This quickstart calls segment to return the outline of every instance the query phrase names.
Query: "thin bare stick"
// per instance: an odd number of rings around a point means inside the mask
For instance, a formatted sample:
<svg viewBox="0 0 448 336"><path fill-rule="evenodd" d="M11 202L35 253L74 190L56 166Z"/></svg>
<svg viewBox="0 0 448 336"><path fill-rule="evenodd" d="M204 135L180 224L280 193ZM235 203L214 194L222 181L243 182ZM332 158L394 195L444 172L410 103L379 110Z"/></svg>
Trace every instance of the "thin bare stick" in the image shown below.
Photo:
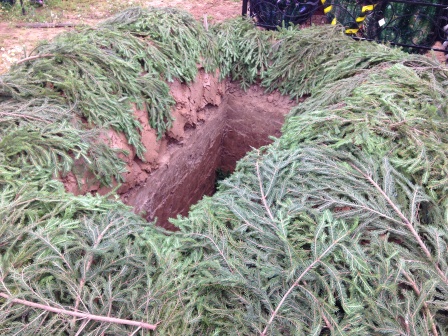
<svg viewBox="0 0 448 336"><path fill-rule="evenodd" d="M133 336L134 335L142 328L140 327L137 328L137 329L132 332L129 336Z"/></svg>
<svg viewBox="0 0 448 336"><path fill-rule="evenodd" d="M76 336L80 336L82 333L84 329L87 325L89 321L87 320L86 319L78 330L76 334L74 335ZM139 327L138 329L140 329Z"/></svg>
<svg viewBox="0 0 448 336"><path fill-rule="evenodd" d="M444 282L448 284L448 280L446 276L436 263L435 263L431 254L429 250L412 224L395 204L388 196L378 184L367 174L366 174L361 170L357 167L352 164L350 165L357 171L373 185L381 194L386 200L393 209L403 221L406 227L409 229L421 248L428 259L433 263L435 268L436 268L437 272Z"/></svg>
<svg viewBox="0 0 448 336"><path fill-rule="evenodd" d="M25 58L22 59L16 62L16 64L20 64L29 61L41 58L48 58L56 56L53 54L41 54L43 55L38 55Z"/></svg>
<svg viewBox="0 0 448 336"><path fill-rule="evenodd" d="M205 14L203 15L204 27L207 32L209 29L207 14Z"/></svg>
<svg viewBox="0 0 448 336"><path fill-rule="evenodd" d="M19 23L15 25L18 28L62 28L71 27L84 26L86 25L71 23L67 22L65 23Z"/></svg>
<svg viewBox="0 0 448 336"><path fill-rule="evenodd" d="M426 302L423 302L423 307L426 315L427 315L430 322L432 331L434 336L438 336L437 328L434 322L433 316L432 316L428 306ZM404 270L400 270L405 277L414 291L419 298L421 294L421 293L417 285L411 278Z"/></svg>
<svg viewBox="0 0 448 336"><path fill-rule="evenodd" d="M4 293L0 292L0 296L10 301L11 303L20 304L54 313L72 316L84 319L116 324L130 325L139 327L143 329L151 330L155 330L157 328L157 324L150 324L143 322L122 319L116 318L108 317L86 313L76 312L59 308L54 307L25 300L12 298L12 297Z"/></svg>

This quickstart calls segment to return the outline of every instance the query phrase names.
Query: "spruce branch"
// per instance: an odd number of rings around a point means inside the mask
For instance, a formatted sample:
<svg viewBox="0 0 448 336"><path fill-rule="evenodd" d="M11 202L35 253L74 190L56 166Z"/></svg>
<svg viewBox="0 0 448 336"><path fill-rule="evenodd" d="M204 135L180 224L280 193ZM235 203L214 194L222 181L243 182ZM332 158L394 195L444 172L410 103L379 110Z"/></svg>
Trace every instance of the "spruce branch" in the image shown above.
<svg viewBox="0 0 448 336"><path fill-rule="evenodd" d="M46 311L51 312L58 314L67 315L85 319L103 322L115 324L121 324L133 326L149 330L156 330L158 324L150 324L143 322L133 321L129 320L96 315L85 313L76 312L60 308L58 308L25 300L19 299L14 298L7 294L0 292L0 297L6 299L15 304L19 304Z"/></svg>
<svg viewBox="0 0 448 336"><path fill-rule="evenodd" d="M286 292L271 315L266 326L260 336L266 336L268 329L274 320L285 301L291 293L297 287L304 276L320 263L321 263L323 258L336 246L345 238L350 234L350 230L348 230L339 237L330 243L330 244L318 257L313 260L309 266L305 268L305 269L298 277L290 288Z"/></svg>
<svg viewBox="0 0 448 336"><path fill-rule="evenodd" d="M438 336L437 326L436 325L434 321L434 318L426 302L423 302L423 306L425 313L429 320L430 326L433 333L433 336ZM405 270L401 269L401 273L403 274L417 296L418 297L420 297L421 293L416 283L414 282L410 276Z"/></svg>
<svg viewBox="0 0 448 336"><path fill-rule="evenodd" d="M448 238L444 215L447 211L448 77L444 69L422 56L409 56L399 50L371 43L357 43L342 34L340 27L287 28L272 32L258 30L250 20L235 19L209 28L208 32L189 15L173 9L133 9L127 10L97 27L59 36L52 42L42 45L0 78L0 294L0 334L43 335L57 333L84 335L144 333L143 327L96 322L88 317L64 316L11 301L19 297L79 314L90 313L107 318L115 316L135 321L161 321L156 332L165 335L253 334L336 335L408 334L437 336L448 332L447 311L448 287L434 267L446 271ZM62 185L51 180L54 172L71 170L73 160L79 159L106 185L123 170L113 149L97 142L101 128L112 128L124 134L141 156L140 128L131 104L147 110L151 125L160 136L170 127L172 100L167 82L177 79L187 83L197 78L199 62L212 71L219 64L220 75L241 81L243 88L255 82L294 98L313 94L287 116L280 139L240 160L235 174L221 182L218 192L193 207L188 217L175 220L181 231L170 234L157 230L119 203L100 197L75 196L65 192ZM349 230L352 234L326 253ZM399 265L402 261L409 265L404 275ZM350 163L372 178L361 175ZM106 229L112 222L118 229Z"/></svg>
<svg viewBox="0 0 448 336"><path fill-rule="evenodd" d="M7 112L3 111L0 111L0 115L13 117L20 118L28 119L45 123L50 124L51 122L44 119L28 115L24 115L20 114ZM1 118L0 121L1 123Z"/></svg>
<svg viewBox="0 0 448 336"><path fill-rule="evenodd" d="M262 183L262 179L260 173L258 160L255 164L256 166L257 177L258 179L261 196L261 198L263 205L271 220L273 225L275 225L275 219L273 216L269 206L268 205L266 200L266 196L264 192L264 189Z"/></svg>
<svg viewBox="0 0 448 336"><path fill-rule="evenodd" d="M225 256L223 251L221 251L221 250L213 239L213 238L207 235L200 234L198 233L193 234L207 239L210 240L217 250L225 262L228 266L231 273L234 273L234 269L231 265L230 263Z"/></svg>
<svg viewBox="0 0 448 336"><path fill-rule="evenodd" d="M349 164L357 171L379 192L384 198L387 202L403 221L405 225L411 233L416 240L418 244L423 251L428 260L432 263L442 280L448 285L448 279L437 263L434 260L429 250L416 230L413 225L386 193L372 178L370 175L364 172L356 166L351 163Z"/></svg>
<svg viewBox="0 0 448 336"><path fill-rule="evenodd" d="M85 267L83 276L80 280L78 288L77 295L74 307L74 308L75 313L78 309L79 304L81 299L81 294L86 281L87 274L91 267L94 260L94 256L93 253L89 256L87 263ZM110 228L115 224L113 223L109 223L100 234L99 234L92 247L93 251L97 248L107 231ZM74 318L73 323L76 322Z"/></svg>

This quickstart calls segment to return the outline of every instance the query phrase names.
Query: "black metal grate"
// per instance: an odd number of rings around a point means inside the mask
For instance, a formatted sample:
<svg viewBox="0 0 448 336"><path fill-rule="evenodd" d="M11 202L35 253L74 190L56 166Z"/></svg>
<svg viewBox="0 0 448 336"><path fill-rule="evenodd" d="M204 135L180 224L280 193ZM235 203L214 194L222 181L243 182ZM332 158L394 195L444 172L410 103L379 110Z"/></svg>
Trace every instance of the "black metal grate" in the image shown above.
<svg viewBox="0 0 448 336"><path fill-rule="evenodd" d="M250 12L250 16L255 18L258 25L268 29L275 29L279 26L293 24L299 24L303 23L310 18L319 5L319 0L251 0L249 10ZM243 0L243 15L247 15L248 4L248 0Z"/></svg>
<svg viewBox="0 0 448 336"><path fill-rule="evenodd" d="M448 20L448 0L420 0L416 1L408 0L369 0L361 2L354 0L320 0L329 24L342 24L345 28L346 33L356 39L374 41L382 43L389 43L403 47L411 52L418 52L431 49L445 52L446 43L441 47L433 47L436 41L447 42ZM251 17L255 18L258 25L269 28L281 25L283 20L287 25L290 21L295 24L304 22L313 14L316 8L306 12L307 16L300 17L288 21L289 17L280 8L276 9L273 3L279 1L243 0L243 15L247 15L248 7ZM269 2L269 6L263 7L259 4ZM273 13L277 10L278 14Z"/></svg>
<svg viewBox="0 0 448 336"><path fill-rule="evenodd" d="M324 9L329 21L333 24L340 23L345 27L346 33L357 39L363 39L403 46L412 52L430 49L445 51L440 48L433 48L435 41L446 42L446 33L444 28L447 24L448 8L448 1L435 0L421 1L400 0L380 1L368 4L355 2L348 0L323 0Z"/></svg>

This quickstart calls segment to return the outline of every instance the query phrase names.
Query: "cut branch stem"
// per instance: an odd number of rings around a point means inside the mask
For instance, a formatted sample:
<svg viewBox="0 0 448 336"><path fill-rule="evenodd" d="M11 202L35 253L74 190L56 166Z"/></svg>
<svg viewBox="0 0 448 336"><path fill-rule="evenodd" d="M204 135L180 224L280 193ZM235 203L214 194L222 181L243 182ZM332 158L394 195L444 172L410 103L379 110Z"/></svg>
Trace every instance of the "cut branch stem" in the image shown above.
<svg viewBox="0 0 448 336"><path fill-rule="evenodd" d="M143 322L122 319L103 316L86 313L76 312L60 308L58 308L25 300L12 298L10 295L0 292L0 296L8 300L12 303L19 304L59 314L67 315L85 319L115 324L119 324L135 326L139 327L143 329L151 330L155 330L157 328L157 324L150 324Z"/></svg>
<svg viewBox="0 0 448 336"><path fill-rule="evenodd" d="M16 64L20 64L23 63L37 59L42 58L50 58L56 56L53 54L43 54L41 55L32 56L25 58L24 58L16 62Z"/></svg>

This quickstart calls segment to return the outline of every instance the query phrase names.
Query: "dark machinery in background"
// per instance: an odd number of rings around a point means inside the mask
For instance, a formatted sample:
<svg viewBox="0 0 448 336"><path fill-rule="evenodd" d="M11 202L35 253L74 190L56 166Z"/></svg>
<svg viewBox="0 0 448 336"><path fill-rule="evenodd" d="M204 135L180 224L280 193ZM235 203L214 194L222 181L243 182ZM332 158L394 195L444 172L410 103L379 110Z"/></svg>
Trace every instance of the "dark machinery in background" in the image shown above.
<svg viewBox="0 0 448 336"><path fill-rule="evenodd" d="M382 43L388 43L404 47L408 52L421 52L431 49L445 52L448 44L447 40L448 24L448 0L321 0L321 4L311 1L301 0L297 1L255 0L243 0L243 16L248 14L254 18L257 25L270 29L283 25L294 24L304 24L314 13L320 4L329 24L343 24L346 33L356 39L374 41ZM440 41L444 46L434 46L436 41Z"/></svg>

